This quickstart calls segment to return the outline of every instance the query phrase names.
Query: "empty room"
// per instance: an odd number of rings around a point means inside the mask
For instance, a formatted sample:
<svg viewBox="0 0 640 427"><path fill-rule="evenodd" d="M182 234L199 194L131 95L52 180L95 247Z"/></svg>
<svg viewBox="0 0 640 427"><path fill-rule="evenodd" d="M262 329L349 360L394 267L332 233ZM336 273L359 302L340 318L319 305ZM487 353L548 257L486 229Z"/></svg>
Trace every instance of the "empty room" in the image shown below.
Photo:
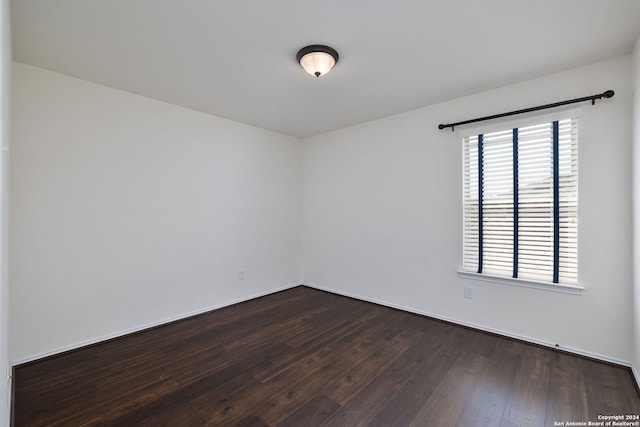
<svg viewBox="0 0 640 427"><path fill-rule="evenodd" d="M447 0L352 1L0 0L2 29L0 207L0 363L5 379L0 382L0 426L305 426L640 426L640 0Z"/></svg>

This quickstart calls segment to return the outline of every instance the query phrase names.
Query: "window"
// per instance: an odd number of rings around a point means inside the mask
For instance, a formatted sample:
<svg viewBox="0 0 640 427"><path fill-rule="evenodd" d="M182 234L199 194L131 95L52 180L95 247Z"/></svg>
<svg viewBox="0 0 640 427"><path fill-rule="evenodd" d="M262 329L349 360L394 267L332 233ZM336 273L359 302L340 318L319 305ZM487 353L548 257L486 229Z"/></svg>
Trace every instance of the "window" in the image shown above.
<svg viewBox="0 0 640 427"><path fill-rule="evenodd" d="M577 188L577 158L578 118L574 117L560 120L466 136L463 139L464 166L463 189L464 246L463 271L500 278L511 278L523 281L557 286L578 287L577 244L578 193Z"/></svg>

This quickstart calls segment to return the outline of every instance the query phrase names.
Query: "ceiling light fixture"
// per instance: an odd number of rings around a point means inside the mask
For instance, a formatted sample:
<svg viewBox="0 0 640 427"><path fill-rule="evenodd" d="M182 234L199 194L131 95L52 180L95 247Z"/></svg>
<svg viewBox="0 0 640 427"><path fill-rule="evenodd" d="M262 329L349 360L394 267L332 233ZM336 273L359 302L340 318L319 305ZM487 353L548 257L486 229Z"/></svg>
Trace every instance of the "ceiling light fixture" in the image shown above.
<svg viewBox="0 0 640 427"><path fill-rule="evenodd" d="M337 62L339 57L338 52L334 49L328 46L322 45L309 45L299 50L296 56L297 60L307 73L319 77L329 72Z"/></svg>

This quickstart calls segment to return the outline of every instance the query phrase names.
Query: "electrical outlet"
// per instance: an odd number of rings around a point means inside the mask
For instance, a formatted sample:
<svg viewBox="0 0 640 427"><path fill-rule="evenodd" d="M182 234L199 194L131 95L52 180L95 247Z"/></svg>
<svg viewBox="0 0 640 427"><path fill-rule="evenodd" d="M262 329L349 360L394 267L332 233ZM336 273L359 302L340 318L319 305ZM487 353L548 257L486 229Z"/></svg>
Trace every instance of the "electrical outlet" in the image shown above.
<svg viewBox="0 0 640 427"><path fill-rule="evenodd" d="M473 288L470 286L465 286L464 289L464 297L468 299L473 299Z"/></svg>
<svg viewBox="0 0 640 427"><path fill-rule="evenodd" d="M246 272L245 270L240 270L238 273L238 280L245 280L245 276Z"/></svg>

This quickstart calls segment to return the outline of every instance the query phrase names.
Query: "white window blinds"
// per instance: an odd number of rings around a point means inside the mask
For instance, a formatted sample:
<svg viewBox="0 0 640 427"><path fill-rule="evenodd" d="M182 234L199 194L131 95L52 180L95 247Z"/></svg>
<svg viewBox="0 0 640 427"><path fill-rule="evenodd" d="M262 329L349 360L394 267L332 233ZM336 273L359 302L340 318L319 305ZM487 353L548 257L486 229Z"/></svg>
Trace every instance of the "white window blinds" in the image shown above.
<svg viewBox="0 0 640 427"><path fill-rule="evenodd" d="M464 212L464 269L468 271L537 281L577 285L577 118L563 120L483 134L463 138L464 158L463 208Z"/></svg>

